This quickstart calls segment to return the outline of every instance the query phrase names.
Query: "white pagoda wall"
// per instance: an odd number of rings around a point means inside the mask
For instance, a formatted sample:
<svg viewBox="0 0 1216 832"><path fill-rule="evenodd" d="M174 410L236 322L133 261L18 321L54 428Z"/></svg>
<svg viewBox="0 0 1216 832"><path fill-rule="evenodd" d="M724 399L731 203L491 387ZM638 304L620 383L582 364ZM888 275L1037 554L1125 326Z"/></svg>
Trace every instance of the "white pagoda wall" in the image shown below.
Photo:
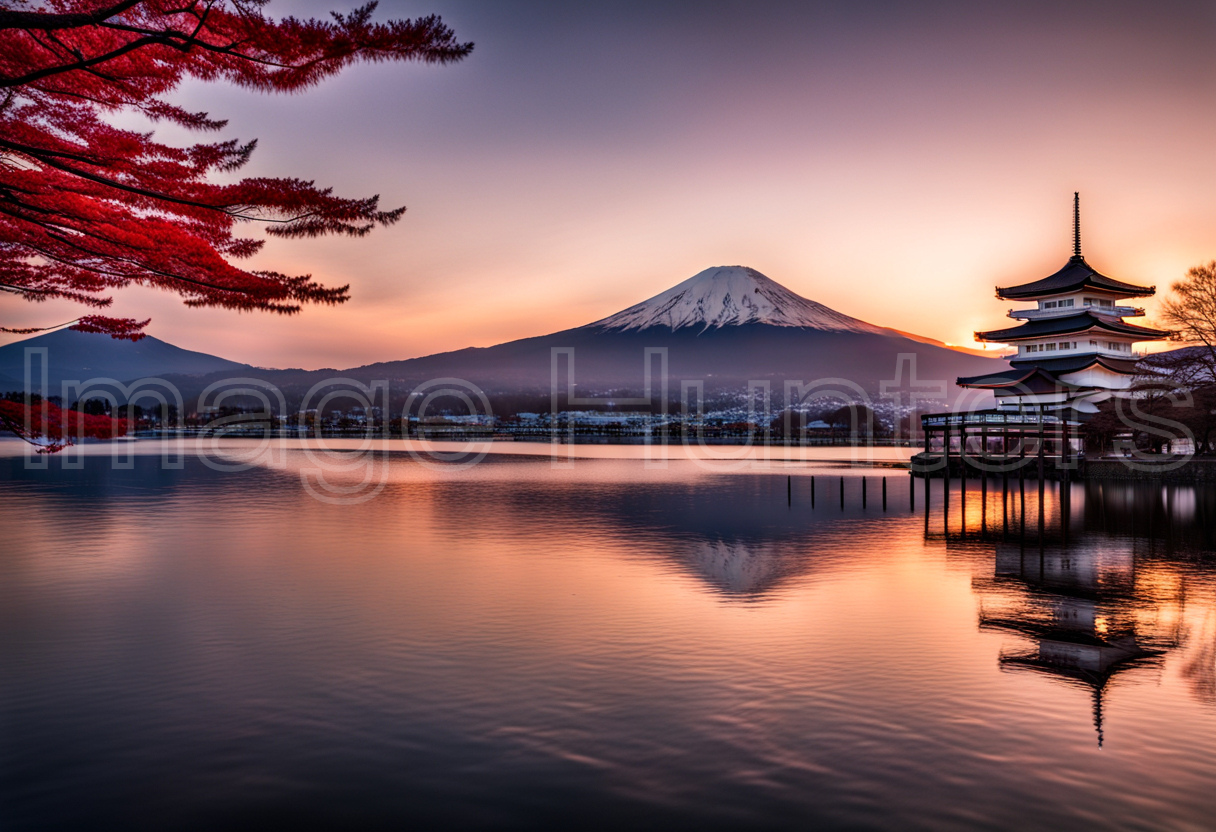
<svg viewBox="0 0 1216 832"><path fill-rule="evenodd" d="M1132 383L1132 376L1113 372L1100 366L1093 366L1082 371L1060 375L1060 379L1067 383L1082 387L1092 387L1116 390L1128 389Z"/></svg>

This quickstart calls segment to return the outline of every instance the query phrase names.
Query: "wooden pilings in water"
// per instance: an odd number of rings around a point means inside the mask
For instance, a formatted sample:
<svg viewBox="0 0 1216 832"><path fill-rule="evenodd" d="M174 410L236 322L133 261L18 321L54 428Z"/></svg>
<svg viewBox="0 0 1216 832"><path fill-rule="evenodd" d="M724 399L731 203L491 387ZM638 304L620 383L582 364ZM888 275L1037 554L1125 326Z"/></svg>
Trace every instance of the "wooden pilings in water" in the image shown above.
<svg viewBox="0 0 1216 832"><path fill-rule="evenodd" d="M887 514L890 510L890 477L881 476L880 484L882 511ZM910 471L908 481L909 512L915 512L917 508L916 491L917 479ZM869 476L861 478L861 508L867 510L869 499ZM813 510L817 506L817 477L813 475L809 477L810 497L810 505ZM845 476L840 476L839 481L839 508L844 510L846 501ZM792 475L787 475L787 505L792 506ZM925 494L923 498L927 507L930 501L929 490L930 484L927 477L924 481Z"/></svg>
<svg viewBox="0 0 1216 832"><path fill-rule="evenodd" d="M1064 481L1050 485L1041 479L1035 492L1026 493L1034 488L1035 469L1030 467L1027 476L1015 478L1009 474L1003 474L997 479L967 488L962 482L950 490L943 479L940 494L934 494L930 479L925 478L925 501L917 509L922 512L926 539L943 539L954 542L1005 541L1042 552L1046 547L1060 543L1068 547L1075 536L1073 510L1073 483ZM978 512L973 502L978 495L983 502ZM1033 447L1027 455L1033 465L1034 453ZM934 496L941 501L936 507L933 503ZM932 516L934 511L940 511L938 519Z"/></svg>

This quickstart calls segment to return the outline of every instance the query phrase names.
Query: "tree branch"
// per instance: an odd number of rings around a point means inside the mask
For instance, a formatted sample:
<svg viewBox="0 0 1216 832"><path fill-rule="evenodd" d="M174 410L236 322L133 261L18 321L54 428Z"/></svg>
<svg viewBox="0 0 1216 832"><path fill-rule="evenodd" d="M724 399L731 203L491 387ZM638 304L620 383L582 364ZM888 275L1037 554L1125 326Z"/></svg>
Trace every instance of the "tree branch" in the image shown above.
<svg viewBox="0 0 1216 832"><path fill-rule="evenodd" d="M113 5L88 13L57 14L40 12L25 12L6 10L0 11L0 30L11 29L33 29L45 31L68 29L100 24L111 18L140 4L144 0L124 0Z"/></svg>

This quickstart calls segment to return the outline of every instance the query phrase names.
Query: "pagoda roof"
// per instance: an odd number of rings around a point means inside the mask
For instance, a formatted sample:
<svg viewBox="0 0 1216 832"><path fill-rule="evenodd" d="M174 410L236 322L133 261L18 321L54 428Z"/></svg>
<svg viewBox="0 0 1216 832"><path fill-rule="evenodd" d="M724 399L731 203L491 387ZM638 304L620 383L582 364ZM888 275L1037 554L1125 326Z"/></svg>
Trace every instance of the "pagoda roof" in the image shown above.
<svg viewBox="0 0 1216 832"><path fill-rule="evenodd" d="M1061 375L1081 371L1097 365L1120 374L1133 375L1137 372L1137 360L1120 358L1094 353L1059 358L1019 361L1007 370L977 376L956 378L956 384L961 387L987 389L996 389L1016 387L1027 394L1033 394L1081 389L1060 379Z"/></svg>
<svg viewBox="0 0 1216 832"><path fill-rule="evenodd" d="M981 621L981 627L1017 632L1034 638L1075 645L1095 647L1113 647L1126 649L1127 633L1120 633L1111 637L1086 628L1080 623L1073 627L1063 626L1057 622L1018 617L984 616ZM1111 644L1117 640L1122 643Z"/></svg>
<svg viewBox="0 0 1216 832"><path fill-rule="evenodd" d="M1014 367L1008 370L977 376L956 378L956 386L983 389L999 389L1017 387L1022 394L1029 395L1076 390L1076 387L1060 380L1055 374L1036 366Z"/></svg>
<svg viewBox="0 0 1216 832"><path fill-rule="evenodd" d="M999 660L1002 667L1009 666L1034 670L1051 675L1075 679L1101 688L1117 673L1122 670L1140 667L1160 658L1162 651L1142 646L1133 640L1130 645L1081 645L1096 654L1097 668L1090 669L1080 665L1063 664L1041 657L1041 650L1025 654L1003 654ZM1072 646L1072 644L1048 637L1039 641Z"/></svg>
<svg viewBox="0 0 1216 832"><path fill-rule="evenodd" d="M1168 336L1168 332L1126 323L1117 317L1102 315L1092 310L1086 310L1075 314L1032 320L1018 326L998 330L974 333L977 341L1007 342L1046 336L1063 335L1098 329L1117 334L1140 336L1139 340L1155 340Z"/></svg>
<svg viewBox="0 0 1216 832"><path fill-rule="evenodd" d="M1079 193L1074 193L1073 254L1062 269L1043 279L1008 287L997 287L996 294L998 298L1009 300L1022 300L1055 296L1086 290L1105 292L1124 297L1143 297L1155 294L1155 286L1142 286L1119 281L1102 274L1088 264L1082 255L1081 240Z"/></svg>
<svg viewBox="0 0 1216 832"><path fill-rule="evenodd" d="M1095 366L1101 366L1114 372L1133 376L1137 371L1138 360L1115 357L1098 353L1087 353L1079 355L1055 358L1016 358L1011 360L1011 364L1026 370L1033 366L1058 375L1076 372Z"/></svg>
<svg viewBox="0 0 1216 832"><path fill-rule="evenodd" d="M1080 254L1074 254L1062 269L1047 277L1036 281L1009 287L996 287L997 298L1012 300L1073 293L1087 289L1106 292L1128 297L1145 297L1155 294L1155 286L1142 286L1123 282L1106 276L1091 267Z"/></svg>

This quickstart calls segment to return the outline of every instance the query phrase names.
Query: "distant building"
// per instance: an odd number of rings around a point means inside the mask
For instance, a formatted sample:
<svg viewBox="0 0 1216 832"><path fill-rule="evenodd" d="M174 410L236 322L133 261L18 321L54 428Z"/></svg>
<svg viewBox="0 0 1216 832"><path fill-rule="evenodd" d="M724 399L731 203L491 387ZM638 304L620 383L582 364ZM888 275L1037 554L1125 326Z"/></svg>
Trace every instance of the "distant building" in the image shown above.
<svg viewBox="0 0 1216 832"><path fill-rule="evenodd" d="M1109 399L1129 396L1137 365L1134 344L1168 337L1168 332L1128 323L1123 319L1143 316L1144 309L1122 304L1128 299L1153 296L1156 287L1121 282L1098 272L1086 262L1081 252L1079 194L1074 194L1074 252L1062 269L1040 280L996 289L998 299L1036 304L1032 307L1008 310L1008 317L1024 323L1007 328L975 333L977 341L1008 344L1018 351L1009 357L1010 369L956 380L959 387L992 391L997 408L983 411L928 414L921 417L925 452L913 459L914 471L950 476L952 457L958 457L964 475L968 458L978 456L984 463L1038 456L1038 477L1043 478L1046 458L1051 458L1054 469L1068 477L1085 451L1080 431L1084 421Z"/></svg>
<svg viewBox="0 0 1216 832"><path fill-rule="evenodd" d="M1062 269L1044 279L995 290L999 299L1019 302L1035 302L1035 307L1008 310L1008 318L1024 321L1021 325L974 334L977 341L1003 343L1017 348L1008 371L957 379L958 386L990 390L995 394L999 411L1054 411L1069 408L1079 413L1095 413L1098 404L1129 389L1135 372L1134 344L1164 338L1170 333L1128 323L1123 319L1142 316L1145 310L1121 303L1127 299L1153 296L1156 287L1121 282L1097 272L1081 255L1079 194L1074 194L1074 253Z"/></svg>

